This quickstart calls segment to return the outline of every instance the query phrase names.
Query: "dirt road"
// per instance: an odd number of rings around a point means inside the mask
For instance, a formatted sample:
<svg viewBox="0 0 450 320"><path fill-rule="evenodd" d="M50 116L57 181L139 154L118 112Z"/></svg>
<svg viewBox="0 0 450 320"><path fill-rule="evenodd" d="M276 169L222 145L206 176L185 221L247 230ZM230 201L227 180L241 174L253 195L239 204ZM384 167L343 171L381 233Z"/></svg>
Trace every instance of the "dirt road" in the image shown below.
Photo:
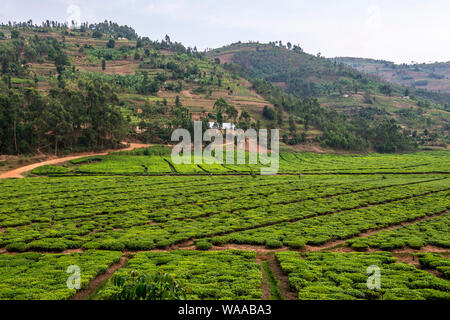
<svg viewBox="0 0 450 320"><path fill-rule="evenodd" d="M53 165L62 163L81 158L88 156L95 156L106 155L111 152L118 151L130 151L138 148L142 148L152 146L147 144L143 144L131 143L129 147L124 149L116 150L109 150L99 153L87 153L74 156L53 159L29 165L9 171L4 173L0 175L0 179L15 178L24 178L22 174L33 170L41 166L48 165Z"/></svg>

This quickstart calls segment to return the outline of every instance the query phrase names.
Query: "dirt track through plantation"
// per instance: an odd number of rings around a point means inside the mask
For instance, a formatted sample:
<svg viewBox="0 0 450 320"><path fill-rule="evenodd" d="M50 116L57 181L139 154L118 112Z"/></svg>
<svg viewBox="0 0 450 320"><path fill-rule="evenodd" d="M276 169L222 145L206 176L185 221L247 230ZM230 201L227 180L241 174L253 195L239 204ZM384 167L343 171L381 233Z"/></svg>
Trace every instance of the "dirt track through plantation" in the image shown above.
<svg viewBox="0 0 450 320"><path fill-rule="evenodd" d="M24 178L23 174L31 171L39 167L46 165L52 165L59 164L73 160L74 160L89 156L100 156L109 154L110 152L119 151L130 151L138 148L142 148L152 146L147 144L141 144L131 143L129 147L124 149L116 150L109 150L99 153L86 153L81 155L58 158L41 162L40 163L36 163L15 169L4 173L0 175L0 179L17 178Z"/></svg>
<svg viewBox="0 0 450 320"><path fill-rule="evenodd" d="M259 266L262 274L263 276L261 287L262 291L262 300L270 300L271 296L270 284L269 283L268 276L265 271L262 265L262 260L257 258L256 261L256 262Z"/></svg>
<svg viewBox="0 0 450 320"><path fill-rule="evenodd" d="M126 257L122 257L119 262L110 266L105 273L98 276L89 282L88 289L80 290L71 298L68 300L84 300L89 297L109 279L117 270L125 266L128 260Z"/></svg>
<svg viewBox="0 0 450 320"><path fill-rule="evenodd" d="M285 300L298 300L298 298L297 293L291 290L288 276L282 271L281 267L276 260L275 257L271 257L273 258L269 261L269 266L273 271L276 278L279 282L279 288Z"/></svg>

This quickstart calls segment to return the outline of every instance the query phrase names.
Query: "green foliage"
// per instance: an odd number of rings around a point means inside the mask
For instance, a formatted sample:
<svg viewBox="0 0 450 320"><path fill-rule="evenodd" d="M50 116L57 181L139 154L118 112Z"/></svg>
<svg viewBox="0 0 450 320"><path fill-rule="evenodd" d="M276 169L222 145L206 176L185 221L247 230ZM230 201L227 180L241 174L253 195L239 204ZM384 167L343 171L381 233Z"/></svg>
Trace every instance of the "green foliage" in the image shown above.
<svg viewBox="0 0 450 320"><path fill-rule="evenodd" d="M270 120L274 120L276 115L276 113L274 109L270 108L267 106L265 106L263 110L263 115L266 119Z"/></svg>
<svg viewBox="0 0 450 320"><path fill-rule="evenodd" d="M444 256L440 254L434 253L427 253L423 254L417 254L420 264L423 268L428 269L436 270L442 273L443 275L446 279L450 279L450 258Z"/></svg>
<svg viewBox="0 0 450 320"><path fill-rule="evenodd" d="M114 49L115 47L115 41L112 39L110 39L107 43L107 48Z"/></svg>
<svg viewBox="0 0 450 320"><path fill-rule="evenodd" d="M75 89L64 88L51 90L49 95L43 95L33 88L22 89L6 92L0 86L0 134L1 138L0 147L0 153L14 154L37 150L50 151L93 149L119 146L125 134L125 120L114 104L118 104L117 97L108 85L97 82L82 83L79 88Z"/></svg>
<svg viewBox="0 0 450 320"><path fill-rule="evenodd" d="M152 156L114 156L105 156L103 161L90 164L92 173L103 170L99 165L120 172L118 176L81 176L27 179L1 181L0 228L6 228L0 235L0 246L12 251L39 250L63 250L80 247L109 250L162 248L191 239L219 238L209 242L216 244L232 243L266 245L266 240L274 239L289 247L295 241L315 245L356 236L370 230L398 224L442 212L448 209L448 180L441 175L362 174L354 175L303 175L301 180L295 175L269 177L196 175L192 176L166 176L172 169L161 157L158 164ZM434 220L423 221L416 227L409 226L400 236L384 236L380 238L362 238L372 247L382 240L392 248L406 246L414 234L415 243L449 246L444 216ZM124 167L132 164L131 172L139 172L140 176L126 177ZM142 164L147 165L149 175L158 170L163 176L146 177ZM428 221L430 226L423 231L419 226ZM331 164L336 164L338 158L330 157ZM446 167L445 157L438 164ZM405 156L397 156L400 165ZM317 162L312 158L305 165ZM88 172L83 166L75 169ZM393 163L386 163L390 171ZM380 157L373 161L380 164ZM367 164L360 162L367 171ZM354 157L359 161L366 158ZM431 166L428 170L437 170Z"/></svg>
<svg viewBox="0 0 450 320"><path fill-rule="evenodd" d="M205 251L210 249L212 246L213 245L209 242L205 240L199 240L195 242L196 249L199 250Z"/></svg>
<svg viewBox="0 0 450 320"><path fill-rule="evenodd" d="M416 249L420 249L428 244L446 248L450 248L450 242L448 238L448 234L450 231L449 225L450 219L447 215L433 218L393 230L382 231L374 235L364 238L358 238L347 241L350 246L380 248L386 250L391 250L397 248L409 247ZM441 207L441 210L446 210Z"/></svg>
<svg viewBox="0 0 450 320"><path fill-rule="evenodd" d="M377 91L389 96L399 91L390 85L365 75L340 63L306 54L300 50L291 50L279 44L272 43L268 45L255 44L256 50L249 50L245 45L241 48L236 44L224 49L227 52L233 52L233 62L239 65L237 72L234 64L224 66L228 71L239 73L252 81L254 88L275 106L291 115L303 119L306 131L311 125L324 133L316 139L323 146L337 149L367 151L371 145L381 152L396 152L417 150L417 146L409 136L396 128L383 135L379 132L384 129L383 124L391 122L393 118L384 113L381 124L376 123L374 118L367 119L364 109L359 116L348 117L339 113L333 108L322 108L314 97L321 96L337 97L344 96L345 92L352 94L362 89L366 91L365 103L374 103L368 92ZM297 135L291 127L292 140L285 134L285 142L292 145L304 143L305 139ZM275 111L267 107L262 111L265 118L272 121L278 117ZM222 52L218 50L209 54L213 56Z"/></svg>
<svg viewBox="0 0 450 320"><path fill-rule="evenodd" d="M277 249L282 247L284 243L276 239L267 239L266 242L266 247L270 249Z"/></svg>
<svg viewBox="0 0 450 320"><path fill-rule="evenodd" d="M95 30L92 34L93 37L96 38L100 38L104 35L99 31Z"/></svg>
<svg viewBox="0 0 450 320"><path fill-rule="evenodd" d="M279 163L279 173L286 173L366 173L422 173L447 172L449 163L446 150L441 152L417 153L398 155L387 154L383 155L378 154L362 155L341 155L327 154L319 155L311 153L302 154L298 153L281 153ZM135 175L169 173L173 172L169 168L173 167L174 173L193 174L234 174L238 172L242 174L251 174L251 172L258 172L261 168L262 164L248 165L227 164L221 165L204 163L199 166L195 164L184 164L176 165L171 162L170 151L167 147L157 147L144 148L129 152L118 152L105 157L89 157L77 160L72 163L95 162L103 159L102 163L94 163L79 168L79 172L87 173L120 174L131 174ZM146 173L141 169L143 164L149 169ZM246 153L246 162L249 162L249 153Z"/></svg>
<svg viewBox="0 0 450 320"><path fill-rule="evenodd" d="M186 297L186 292L182 285L168 274L159 273L151 275L143 275L139 276L136 272L132 272L131 277L123 276L113 276L112 283L121 291L111 296L112 300L184 300Z"/></svg>
<svg viewBox="0 0 450 320"><path fill-rule="evenodd" d="M88 25L89 29L95 30L93 36L100 38L103 34L112 36L116 38L122 37L126 38L130 40L139 38L133 28L126 26L121 26L116 23L109 21L109 22L105 20L104 22Z"/></svg>
<svg viewBox="0 0 450 320"><path fill-rule="evenodd" d="M383 94L390 96L392 93L392 89L390 85L386 84L379 86L380 93L381 92Z"/></svg>
<svg viewBox="0 0 450 320"><path fill-rule="evenodd" d="M216 252L212 251L202 252L189 250L185 251L178 250L169 252L146 252L138 253L134 258L130 260L128 265L118 271L117 277L125 276L129 279L134 274L166 274L176 277L177 281L186 291L186 298L190 300L246 300L261 299L262 292L260 288L262 281L262 275L259 265L255 263L255 252L239 251L234 250ZM109 299L121 291L110 281L98 292L97 299ZM137 281L133 280L133 284Z"/></svg>
<svg viewBox="0 0 450 320"><path fill-rule="evenodd" d="M67 273L68 267L74 265L80 266L81 276L81 288L86 289L90 281L105 271L108 266L118 262L121 256L121 252L95 251L88 251L83 253L56 254L25 253L14 255L0 254L0 300L61 300L68 299L76 294L76 289L67 289L67 279L72 275Z"/></svg>
<svg viewBox="0 0 450 320"><path fill-rule="evenodd" d="M49 165L45 165L32 170L32 173L38 175L46 175L63 174L68 172L68 168L64 167Z"/></svg>
<svg viewBox="0 0 450 320"><path fill-rule="evenodd" d="M423 270L419 270L410 265L397 263L390 253L383 252L369 253L332 253L328 252L306 253L300 257L298 253L292 252L278 252L276 257L282 268L289 276L289 281L291 288L299 292L299 300L357 300L361 299L378 300L450 300L450 282L436 277ZM370 276L367 272L368 266L379 266L381 274L381 288L376 290L369 289L367 285Z"/></svg>
<svg viewBox="0 0 450 320"><path fill-rule="evenodd" d="M360 194L361 198L354 202L347 197L340 199L348 204L338 205L339 197L331 197L336 204L329 203L321 208L313 208L314 204L318 207L319 201L305 201L303 206L289 206L291 210L298 210L307 214L290 214L291 221L295 215L299 221L282 223L271 226L233 233L229 235L220 237L223 242L245 243L258 245L263 244L277 236L285 245L289 245L292 241L300 241L312 245L321 245L334 240L339 240L357 236L361 233L373 229L398 224L404 221L408 221L428 215L440 213L448 207L448 202L442 199L446 196L446 192L432 196L414 197L414 201L408 200L390 201L391 197L399 198L391 193L384 201L377 197L384 197L379 194L375 197L371 195L366 204L379 204L372 208L357 209L341 211L345 208L357 208L357 203L362 203L364 195ZM357 249L362 250L368 247L367 241L357 238L348 241L349 245L354 245ZM381 247L381 249L388 250L404 247L406 243L393 240L386 238L386 243L392 243L390 247ZM445 237L444 232L436 238L437 243L443 244ZM322 212L323 216L315 217L314 211ZM436 223L445 231L446 227L443 223ZM393 188L388 188L384 191L395 192ZM279 207L276 214L281 215L282 211ZM420 187L416 192L421 193ZM405 233L405 240L409 239Z"/></svg>
<svg viewBox="0 0 450 320"><path fill-rule="evenodd" d="M118 155L149 156L163 156L170 155L172 150L168 147L163 145L156 145L158 146L153 146L145 148L139 148L129 151L121 151L113 153L113 154Z"/></svg>
<svg viewBox="0 0 450 320"><path fill-rule="evenodd" d="M14 29L14 30L11 31L11 38L14 39L18 39L20 35L20 32L19 31Z"/></svg>
<svg viewBox="0 0 450 320"><path fill-rule="evenodd" d="M295 95L299 97L308 97L346 91L353 92L355 87L355 82L357 87L364 88L369 88L373 86L373 81L369 78L361 73L340 63L335 63L331 60L314 56L307 54L300 50L290 50L282 46L277 46L273 44L267 45L256 45L257 50L238 50L233 56L232 61L241 67L241 73L245 76L251 79L263 79L275 83L281 83L285 87L287 92ZM227 64L224 68L231 68Z"/></svg>
<svg viewBox="0 0 450 320"><path fill-rule="evenodd" d="M388 153L400 151L409 151L417 149L417 144L409 137L401 132L401 128L397 124L393 119L387 122L387 120L379 124L374 130L374 138L373 140L374 146L378 152L384 153Z"/></svg>
<svg viewBox="0 0 450 320"><path fill-rule="evenodd" d="M306 243L305 241L297 240L287 241L286 245L293 249L299 250L297 249L303 249L305 247Z"/></svg>
<svg viewBox="0 0 450 320"><path fill-rule="evenodd" d="M15 34L17 37L13 41L3 42L0 45L0 51L1 73L19 76L24 76L28 74L26 63L35 62L39 59L45 59L52 62L55 62L58 68L68 63L67 58L63 50L63 44L56 39L51 37L39 37L36 35L27 39L27 41L23 41L22 39L18 39L18 33L14 33L14 29L11 35Z"/></svg>

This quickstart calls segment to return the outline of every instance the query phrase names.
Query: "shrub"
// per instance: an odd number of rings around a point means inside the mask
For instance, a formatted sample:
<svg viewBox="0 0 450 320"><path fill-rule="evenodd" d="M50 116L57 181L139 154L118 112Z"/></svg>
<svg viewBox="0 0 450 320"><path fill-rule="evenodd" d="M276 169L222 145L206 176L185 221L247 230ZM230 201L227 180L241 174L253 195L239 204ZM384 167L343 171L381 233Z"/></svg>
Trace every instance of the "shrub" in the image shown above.
<svg viewBox="0 0 450 320"><path fill-rule="evenodd" d="M204 251L209 250L212 246L213 245L209 242L205 240L200 240L195 243L197 250L201 250Z"/></svg>
<svg viewBox="0 0 450 320"><path fill-rule="evenodd" d="M126 243L125 247L130 250L151 250L155 248L155 244L154 244L153 240L131 240Z"/></svg>
<svg viewBox="0 0 450 320"><path fill-rule="evenodd" d="M357 251L367 251L369 247L370 246L365 243L361 243L355 242L357 243L353 243L351 247L353 247L351 248Z"/></svg>
<svg viewBox="0 0 450 320"><path fill-rule="evenodd" d="M283 247L283 243L281 241L274 239L270 239L266 240L266 247L270 249L274 249L281 248Z"/></svg>
<svg viewBox="0 0 450 320"><path fill-rule="evenodd" d="M421 249L425 244L423 240L418 238L412 238L408 240L408 246L413 249Z"/></svg>
<svg viewBox="0 0 450 320"><path fill-rule="evenodd" d="M122 251L126 248L125 247L124 243L122 243L116 240L110 239L109 239L101 241L88 243L82 246L86 249L96 249L107 250Z"/></svg>
<svg viewBox="0 0 450 320"><path fill-rule="evenodd" d="M37 240L32 242L27 245L27 250L43 251L58 252L63 251L68 249L68 248L67 244L63 241L56 239L40 239L42 240Z"/></svg>
<svg viewBox="0 0 450 320"><path fill-rule="evenodd" d="M122 290L112 296L112 300L182 300L186 299L186 291L179 282L173 279L170 275L161 273L155 274L151 276L145 275L139 276L133 272L131 277L121 276L115 276L113 279L113 284Z"/></svg>
<svg viewBox="0 0 450 320"><path fill-rule="evenodd" d="M219 237L216 237L211 239L211 243L216 246L221 246L227 243L227 239Z"/></svg>
<svg viewBox="0 0 450 320"><path fill-rule="evenodd" d="M306 243L307 242L299 240L295 240L293 241L289 241L285 244L288 246L293 249L301 249L305 247Z"/></svg>
<svg viewBox="0 0 450 320"><path fill-rule="evenodd" d="M64 167L49 165L45 165L32 170L32 173L38 175L58 174L63 174L68 172L68 168Z"/></svg>
<svg viewBox="0 0 450 320"><path fill-rule="evenodd" d="M12 243L6 246L7 251L12 252L23 252L27 250L27 246L26 243L22 242L14 242L16 243Z"/></svg>
<svg viewBox="0 0 450 320"><path fill-rule="evenodd" d="M161 240L156 243L156 247L159 248L166 248L170 246L171 245L171 241L169 240Z"/></svg>

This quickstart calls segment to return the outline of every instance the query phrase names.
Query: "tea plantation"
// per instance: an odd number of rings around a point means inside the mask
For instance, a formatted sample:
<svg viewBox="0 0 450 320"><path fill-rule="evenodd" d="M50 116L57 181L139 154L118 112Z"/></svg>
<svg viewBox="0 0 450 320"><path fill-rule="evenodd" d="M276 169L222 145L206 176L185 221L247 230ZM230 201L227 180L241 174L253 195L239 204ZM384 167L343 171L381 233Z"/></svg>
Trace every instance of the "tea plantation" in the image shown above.
<svg viewBox="0 0 450 320"><path fill-rule="evenodd" d="M449 153L445 151L399 155L325 155L281 153L279 175L263 176L255 174L260 166L214 165L173 165L169 155L144 151L140 153L117 153L104 156L79 159L65 165L40 167L26 178L0 181L0 299L66 299L82 297L92 299L111 299L118 290L111 281L113 275L150 274L161 272L169 274L187 289L187 299L237 299L252 300L270 297L308 299L450 299L449 265L450 239L450 198ZM78 291L67 287L67 267L77 265L81 270L81 287ZM381 289L372 290L367 287L367 267L377 265L381 271ZM282 287L281 283L289 283L288 287Z"/></svg>

